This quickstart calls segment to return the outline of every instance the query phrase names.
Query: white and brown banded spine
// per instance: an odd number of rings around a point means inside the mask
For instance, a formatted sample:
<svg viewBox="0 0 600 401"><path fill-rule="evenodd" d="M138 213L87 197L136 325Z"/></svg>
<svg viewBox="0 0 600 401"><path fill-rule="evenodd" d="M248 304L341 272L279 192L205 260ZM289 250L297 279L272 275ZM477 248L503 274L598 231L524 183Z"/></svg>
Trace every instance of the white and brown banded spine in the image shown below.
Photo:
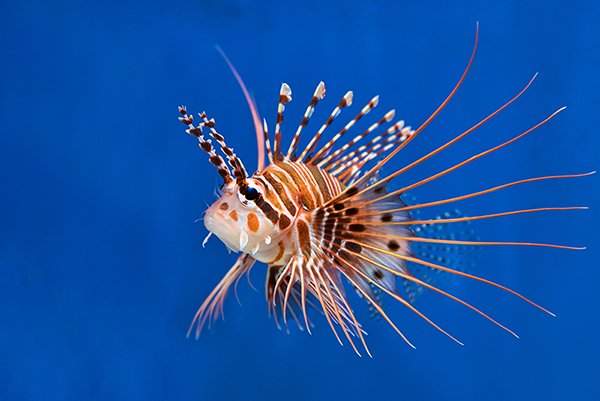
<svg viewBox="0 0 600 401"><path fill-rule="evenodd" d="M326 121L312 138L304 150L299 157L299 160L304 161L307 156L312 157L311 153L313 152L326 128L330 126L335 119L340 113L342 109L347 107L352 104L353 95L353 91L348 91L343 97L339 104L335 107Z"/></svg>
<svg viewBox="0 0 600 401"><path fill-rule="evenodd" d="M325 84L321 81L318 85L314 92L313 96L305 112L303 117L290 144L286 157L289 160L295 161L296 159L295 153L301 136L301 132L303 128L307 126L316 106L320 100L324 98L326 94Z"/></svg>
<svg viewBox="0 0 600 401"><path fill-rule="evenodd" d="M274 158L279 161L283 160L283 156L281 148L282 135L281 130L281 125L284 119L285 104L291 101L292 99L291 95L292 93L291 89L288 84L284 83L281 85L280 92L277 113L277 117L275 129L275 134L273 154Z"/></svg>
<svg viewBox="0 0 600 401"><path fill-rule="evenodd" d="M187 133L199 139L199 147L209 155L209 160L217 169L218 174L223 178L225 184L228 184L233 181L230 171L221 156L217 155L211 141L204 138L201 125L196 127L193 123L193 116L187 114L187 110L185 106L180 106L179 111L182 116L178 118L184 125L188 126Z"/></svg>
<svg viewBox="0 0 600 401"><path fill-rule="evenodd" d="M211 137L215 139L218 142L230 165L233 169L233 174L238 185L242 184L248 177L248 174L241 160L235 153L232 148L228 147L223 136L215 130L215 120L211 119L209 120L205 112L201 112L200 116L203 120L202 126L209 128Z"/></svg>
<svg viewBox="0 0 600 401"><path fill-rule="evenodd" d="M375 96L361 109L357 116L348 122L340 132L339 132L318 151L308 162L312 164L318 164L321 159L327 156L334 144L357 122L364 116L366 115L378 105L379 101L379 96Z"/></svg>
<svg viewBox="0 0 600 401"><path fill-rule="evenodd" d="M389 110L383 117L360 134L318 163L319 166L324 168L328 171L331 171L333 167L353 156L358 152L362 152L369 145L377 142L383 138L396 133L404 125L404 121L399 121L383 133L377 136L367 144L362 146L356 150L351 152L350 155L343 155L346 151L367 136L377 129L386 122L390 122L395 116L395 110Z"/></svg>

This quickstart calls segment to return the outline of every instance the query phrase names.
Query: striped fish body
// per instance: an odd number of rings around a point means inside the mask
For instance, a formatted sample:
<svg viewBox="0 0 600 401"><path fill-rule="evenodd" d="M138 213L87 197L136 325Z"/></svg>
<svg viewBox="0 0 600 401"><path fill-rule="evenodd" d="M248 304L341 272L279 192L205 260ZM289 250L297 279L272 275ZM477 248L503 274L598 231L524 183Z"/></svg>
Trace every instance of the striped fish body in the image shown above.
<svg viewBox="0 0 600 401"><path fill-rule="evenodd" d="M381 202L376 200L387 193L383 186L374 191L359 195L354 190L340 197L346 187L338 178L323 169L311 164L283 161L270 165L262 172L255 174L252 178L260 185L267 208L279 211L277 226L280 232L272 237L277 243L278 252L273 259L270 252L265 260L259 252L253 258L268 264L266 294L270 312L276 316L281 315L285 320L288 313L297 318L294 313L302 310L307 301L301 299L308 297L313 300L312 305L322 304L329 319L337 324L344 319L349 320L343 323L348 331L356 334L358 328L351 320L351 310L344 298L341 276L350 278L358 293L365 296L369 304L380 302L369 281L375 281L387 290L397 292L395 275L389 271L369 262L373 260L395 271L410 274L403 259L383 254L375 250L382 247L400 255L411 255L409 241L397 239L398 234L404 238L413 234L408 225L396 226L389 224L394 221L408 221L409 217L407 211L385 212L405 206L398 195ZM326 299L324 295L331 287L338 293ZM369 249L358 243L372 245L374 249ZM338 201L328 205L330 201L339 197ZM364 255L365 259L358 258L355 254Z"/></svg>
<svg viewBox="0 0 600 401"><path fill-rule="evenodd" d="M252 202L246 202L235 188L224 188L222 196L207 210L204 220L207 229L216 234L231 250L245 254L248 266L255 260L267 264L266 295L270 311L273 315L287 318L286 314L306 308L306 297L324 304L328 318L337 323L344 319L350 319L351 311L343 296L342 276L350 278L360 295L364 295L370 304L378 302L370 281L375 281L389 291L397 292L394 274L370 262L384 263L387 269L409 274L404 260L380 253L375 249L382 247L400 255L411 255L408 241L395 238L400 234L403 238L412 235L408 225L397 226L390 224L394 221L408 221L408 212L392 210L405 206L397 195L378 202L378 198L387 194L383 185L376 190L358 194L356 188L342 196L346 187L336 176L313 164L296 161L277 161L247 180L247 185L260 193ZM337 295L324 300L323 292L335 287ZM356 334L359 325L346 323L346 330ZM238 277L242 270L238 269L233 273ZM372 245L373 249L364 248L364 244ZM364 255L363 260L355 255Z"/></svg>
<svg viewBox="0 0 600 401"><path fill-rule="evenodd" d="M325 85L319 83L287 151L283 152L281 127L286 104L292 100L290 86L284 83L281 87L272 149L266 122L262 125L256 106L234 68L230 65L250 105L259 145L258 172L250 177L242 162L215 129L215 121L201 112L202 123L196 125L184 106L179 108L180 119L188 128L186 132L198 138L200 146L224 181L220 198L206 211L204 222L207 229L240 256L199 308L190 327L198 336L205 324L222 314L224 301L230 289L236 287L241 277L249 272L257 261L267 264L266 291L268 307L278 326L293 318L300 328L310 330L312 325L307 309L311 307L322 312L338 341L342 343L340 332L356 352L360 354L355 342L359 341L369 355L363 330L345 294L346 282L412 347L411 342L387 315L381 303L381 294L392 298L457 343L463 344L414 306L415 290L427 289L442 295L466 307L515 336L514 332L471 304L445 291L429 280L430 273L442 272L471 279L503 290L548 313L552 313L515 291L493 281L464 272L448 258L433 254L433 248L446 253L454 246L526 246L571 249L584 249L578 247L539 243L464 240L455 236L440 234L438 229L445 225L534 212L586 209L582 207L545 207L517 210L467 217L451 214L424 219L412 219L409 212L481 196L506 188L531 182L582 177L593 173L536 177L507 183L467 194L409 206L400 199L401 195L511 144L545 124L563 109L559 110L515 137L426 178L398 189L388 191L387 186L393 179L450 147L488 121L514 102L529 88L533 79L515 96L483 119L451 140L413 162L383 177L379 176L382 167L421 133L445 107L463 82L474 58L478 36L466 69L452 91L436 110L415 131L398 120L381 133L381 128L395 118L395 110L388 111L364 131L344 143L341 139L359 120L377 106L380 98L374 97L324 145L318 145L324 132L343 109L352 104L353 94L348 91L323 124L310 139L303 151L299 152L300 133L307 125L317 104L325 95ZM428 249L426 253L412 252L424 246ZM270 164L265 167L265 148ZM219 146L224 158L218 154L215 142ZM203 134L208 128L210 139ZM396 286L403 283L402 291Z"/></svg>
<svg viewBox="0 0 600 401"><path fill-rule="evenodd" d="M258 197L251 202L246 200L235 185L224 186L220 198L205 212L204 223L208 230L216 235L233 251L251 254L253 259L271 265L288 263L291 257L302 249L308 249L310 239L313 238L312 214L316 208L340 194L344 187L335 177L318 167L298 162L284 162L268 165L263 171L256 173L246 181L246 187L258 191Z"/></svg>
<svg viewBox="0 0 600 401"><path fill-rule="evenodd" d="M299 162L284 161L269 165L263 172L255 174L254 179L263 186L264 202L277 212L275 223L277 228L273 234L273 240L277 242L278 252L273 259L266 259L257 254L256 259L271 265L286 265L293 256L303 252L310 254L310 250L317 237L313 222L313 213L320 206L334 197L340 194L344 187L336 178L317 166L309 165Z"/></svg>
<svg viewBox="0 0 600 401"><path fill-rule="evenodd" d="M314 247L326 248L338 252L342 240L357 237L367 237L369 230L381 232L386 223L396 220L408 220L408 213L377 213L378 210L399 208L404 205L398 196L393 200L366 206L364 200L387 193L383 187L379 191L373 192L373 196L362 196L338 202L327 208L322 208L327 202L341 194L345 187L336 177L316 166L299 162L281 162L268 166L264 171L253 175L254 180L262 184L264 191L264 201L269 204L269 208L278 211L277 220L273 221L279 228L279 239L283 245L285 257L268 261L258 256L254 258L270 265L288 263L290 258L301 250L309 251ZM408 250L408 245L404 245L404 250Z"/></svg>

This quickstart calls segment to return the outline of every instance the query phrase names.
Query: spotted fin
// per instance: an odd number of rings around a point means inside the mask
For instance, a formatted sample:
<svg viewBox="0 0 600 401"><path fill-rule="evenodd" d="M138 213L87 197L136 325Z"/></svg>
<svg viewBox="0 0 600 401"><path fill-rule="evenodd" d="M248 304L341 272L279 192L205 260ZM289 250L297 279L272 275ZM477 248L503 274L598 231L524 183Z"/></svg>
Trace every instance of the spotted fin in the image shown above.
<svg viewBox="0 0 600 401"><path fill-rule="evenodd" d="M466 247L454 244L439 244L415 242L411 246L416 257L434 263L438 263L458 271L465 272L471 271L478 257L479 247L475 246ZM473 228L470 221L451 224L417 224L411 227L416 235L423 237L467 241L476 241L480 239ZM432 285L436 285L442 281L452 278L449 274L439 270L408 261L409 268L415 276ZM419 295L423 292L423 287L407 280L401 280L409 302L414 303ZM432 218L434 220L451 219L463 217L463 213L457 208L437 215ZM422 220L421 212L418 210L411 212L411 218L416 221ZM410 204L414 203L414 197Z"/></svg>
<svg viewBox="0 0 600 401"><path fill-rule="evenodd" d="M463 344L419 310L413 303L421 287L439 293L467 307L515 336L514 332L474 306L434 285L437 278L431 271L441 271L481 281L507 291L533 303L514 291L491 281L463 272L461 268L444 266L438 258L449 261L450 257L440 256L443 252L453 255L459 252L458 246L471 246L507 244L500 242L487 242L458 239L462 237L475 235L470 229L454 231L437 230L438 226L470 221L474 218L461 218L449 214L438 219L417 219L409 214L414 207L406 205L398 191L388 192L383 182L370 180L366 183L354 185L343 191L341 195L314 212L313 229L320 241L318 245L333 261L338 272L346 278L364 298L396 331L408 344L413 345L387 315L373 291L372 285L402 304L434 327L458 343ZM397 280L406 283L399 290ZM424 248L416 246L424 243Z"/></svg>
<svg viewBox="0 0 600 401"><path fill-rule="evenodd" d="M319 247L326 250L350 279L358 293L375 309L381 305L379 290L399 294L395 272L405 275L412 275L405 260L393 256L394 253L410 257L413 252L407 240L400 239L414 236L410 223L410 216L408 212L398 211L386 212L405 205L399 197L394 197L382 202L372 201L385 192L383 186L380 191L347 198L326 208L317 211L313 220L313 229L320 240ZM353 267L344 267L344 262ZM404 222L407 224L393 224L397 222ZM382 253L379 249L387 250Z"/></svg>

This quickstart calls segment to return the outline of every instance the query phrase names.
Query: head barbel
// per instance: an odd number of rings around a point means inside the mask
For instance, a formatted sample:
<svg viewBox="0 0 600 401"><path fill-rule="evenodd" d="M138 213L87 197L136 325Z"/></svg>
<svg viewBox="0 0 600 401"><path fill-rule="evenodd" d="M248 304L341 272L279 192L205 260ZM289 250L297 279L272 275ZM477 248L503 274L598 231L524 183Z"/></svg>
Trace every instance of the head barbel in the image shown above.
<svg viewBox="0 0 600 401"><path fill-rule="evenodd" d="M216 167L219 174L224 180L225 185L228 185L234 181L237 186L241 187L245 187L248 174L241 160L235 153L232 148L228 147L223 136L215 130L215 119L209 119L204 111L198 114L203 121L195 127L193 123L193 116L187 114L187 110L185 106L180 106L179 111L182 116L178 119L183 123L188 126L187 133L198 138L200 148L209 154L209 161ZM211 140L204 137L203 132L203 127L210 129L210 136L219 143L221 150L227 159L229 164L233 170L233 175L221 156L217 154Z"/></svg>

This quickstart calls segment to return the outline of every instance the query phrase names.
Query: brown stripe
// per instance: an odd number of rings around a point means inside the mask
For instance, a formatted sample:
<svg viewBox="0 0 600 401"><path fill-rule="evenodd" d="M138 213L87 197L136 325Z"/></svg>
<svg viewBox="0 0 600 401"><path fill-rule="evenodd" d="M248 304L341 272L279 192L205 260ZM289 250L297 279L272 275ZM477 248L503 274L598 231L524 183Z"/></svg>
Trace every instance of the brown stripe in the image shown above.
<svg viewBox="0 0 600 401"><path fill-rule="evenodd" d="M265 201L263 197L259 197L255 202L256 205L262 210L265 215L273 224L277 223L279 219L279 215L268 202Z"/></svg>
<svg viewBox="0 0 600 401"><path fill-rule="evenodd" d="M200 145L201 149L208 153L211 152L212 148L212 146L210 142L206 142L200 142Z"/></svg>
<svg viewBox="0 0 600 401"><path fill-rule="evenodd" d="M291 222L291 220L284 214L282 214L279 219L279 228L282 230L284 230L290 226Z"/></svg>
<svg viewBox="0 0 600 401"><path fill-rule="evenodd" d="M310 247L310 234L308 226L303 220L298 220L296 224L298 232L298 237L299 241L300 249L304 251L309 251Z"/></svg>
<svg viewBox="0 0 600 401"><path fill-rule="evenodd" d="M299 188L294 180L295 176L293 174L291 177L292 181L289 180L287 175L283 172L276 169L274 169L269 172L274 176L281 182L282 182L284 186L291 190L293 192L298 192ZM278 165L278 167L281 167L283 163Z"/></svg>
<svg viewBox="0 0 600 401"><path fill-rule="evenodd" d="M269 265L275 263L282 258L283 254L284 254L285 248L283 241L279 241L278 244L278 252L274 259L271 261L266 263Z"/></svg>
<svg viewBox="0 0 600 401"><path fill-rule="evenodd" d="M223 178L226 183L231 182L231 177L228 170L223 168L219 168L218 170L218 174Z"/></svg>
<svg viewBox="0 0 600 401"><path fill-rule="evenodd" d="M265 172L264 177L277 194L280 201L281 201L292 216L295 216L297 210L292 201L290 201L283 185L279 182L274 179L269 172Z"/></svg>
<svg viewBox="0 0 600 401"><path fill-rule="evenodd" d="M262 184L265 190L265 192L263 195L266 201L271 204L274 209L278 211L282 211L283 213L284 208L283 204L279 198L276 192L274 192L271 186L268 181L264 179L264 176L255 176L254 179Z"/></svg>
<svg viewBox="0 0 600 401"><path fill-rule="evenodd" d="M299 191L298 196L299 194L300 199L304 201L305 205L310 209L308 210L313 210L317 206L315 201L313 199L313 195L310 188L302 175L297 169L296 165L291 163L281 163L279 166L289 174L292 178Z"/></svg>
<svg viewBox="0 0 600 401"><path fill-rule="evenodd" d="M225 163L224 162L221 157L217 155L214 155L209 157L209 159L212 164L218 167Z"/></svg>
<svg viewBox="0 0 600 401"><path fill-rule="evenodd" d="M323 196L324 201L330 200L333 194L331 194L322 171L317 167L313 165L306 165L313 176L317 182L318 189Z"/></svg>

